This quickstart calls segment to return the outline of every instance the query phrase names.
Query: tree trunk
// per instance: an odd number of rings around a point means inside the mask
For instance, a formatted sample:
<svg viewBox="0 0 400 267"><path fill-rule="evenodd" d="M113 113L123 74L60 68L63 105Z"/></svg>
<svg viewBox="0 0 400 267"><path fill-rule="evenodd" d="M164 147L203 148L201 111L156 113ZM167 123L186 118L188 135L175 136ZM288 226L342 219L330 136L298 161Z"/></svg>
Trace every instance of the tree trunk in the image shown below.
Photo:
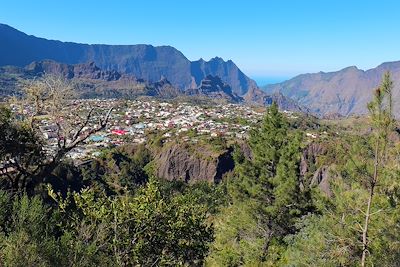
<svg viewBox="0 0 400 267"><path fill-rule="evenodd" d="M265 238L264 244L263 247L263 251L261 259L261 262L265 262L267 258L268 254L269 247L272 237L274 233L273 231L269 231L268 235Z"/></svg>
<svg viewBox="0 0 400 267"><path fill-rule="evenodd" d="M365 265L368 249L368 229L371 211L372 201L377 180L378 176L379 154L378 156L379 150L379 140L377 140L376 143L375 151L374 168L373 180L371 181L371 185L369 195L366 212L365 213L365 218L364 225L362 233L362 237L363 247L361 261L361 267L365 267Z"/></svg>

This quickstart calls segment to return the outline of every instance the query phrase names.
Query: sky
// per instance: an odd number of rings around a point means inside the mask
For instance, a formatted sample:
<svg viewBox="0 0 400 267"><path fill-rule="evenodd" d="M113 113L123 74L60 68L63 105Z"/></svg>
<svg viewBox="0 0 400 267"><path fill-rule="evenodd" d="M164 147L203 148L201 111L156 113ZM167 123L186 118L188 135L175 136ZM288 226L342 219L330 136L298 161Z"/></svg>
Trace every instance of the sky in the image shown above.
<svg viewBox="0 0 400 267"><path fill-rule="evenodd" d="M145 0L141 1L127 0L67 0L0 0L0 21L26 33L44 38L85 43L171 45L178 49L190 60L202 58L206 60L216 56L233 60L244 73L262 83L277 82L305 72L332 71L355 65L363 70L375 67L383 62L400 60L400 33L400 1L390 0L250 0L243 1L235 0Z"/></svg>

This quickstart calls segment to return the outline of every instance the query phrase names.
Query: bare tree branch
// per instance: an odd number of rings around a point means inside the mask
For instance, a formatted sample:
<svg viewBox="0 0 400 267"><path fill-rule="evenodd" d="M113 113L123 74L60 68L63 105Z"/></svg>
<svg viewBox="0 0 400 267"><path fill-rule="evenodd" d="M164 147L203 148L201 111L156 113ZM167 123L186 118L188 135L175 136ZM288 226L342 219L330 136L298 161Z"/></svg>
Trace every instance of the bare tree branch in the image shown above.
<svg viewBox="0 0 400 267"><path fill-rule="evenodd" d="M86 119L79 129L77 130L72 139L72 141L75 141L79 136L82 130L86 127L89 122L91 118L92 113L94 109L95 108L91 108L88 114L87 115Z"/></svg>

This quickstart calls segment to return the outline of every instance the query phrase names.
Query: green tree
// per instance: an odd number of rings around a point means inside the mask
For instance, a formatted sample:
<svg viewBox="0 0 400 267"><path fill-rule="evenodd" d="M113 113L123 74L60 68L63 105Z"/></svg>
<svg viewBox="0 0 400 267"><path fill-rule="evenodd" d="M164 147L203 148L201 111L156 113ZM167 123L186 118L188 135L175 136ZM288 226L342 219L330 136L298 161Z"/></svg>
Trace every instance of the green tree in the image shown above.
<svg viewBox="0 0 400 267"><path fill-rule="evenodd" d="M369 225L374 196L377 184L379 181L380 176L386 160L387 151L387 147L389 140L389 134L393 127L392 102L392 92L393 82L391 81L389 73L385 73L381 86L375 90L374 99L367 105L370 113L374 130L374 134L373 138L375 143L374 148L374 169L372 174L366 176L367 191L369 191L369 195L365 211L365 218L362 233L362 241L363 247L361 259L361 266L365 266L366 262L367 253L369 253L369 239L368 235L369 231ZM385 101L390 102L385 105Z"/></svg>
<svg viewBox="0 0 400 267"><path fill-rule="evenodd" d="M110 194L122 194L126 192L133 191L148 181L148 176L145 171L145 167L151 160L151 155L149 150L143 145L139 145L137 146L124 146L106 151L98 158L93 160L91 164L82 168L82 175L85 182L93 187L98 187L101 189L105 189Z"/></svg>
<svg viewBox="0 0 400 267"><path fill-rule="evenodd" d="M1 190L0 192L0 260L4 266L55 266L61 259L61 255L55 234L56 232L56 218L52 212L49 212L49 207L42 202L39 197L30 198L26 195L20 196L15 195L13 196Z"/></svg>
<svg viewBox="0 0 400 267"><path fill-rule="evenodd" d="M311 209L308 192L300 189L300 182L299 167L301 147L301 135L288 130L288 121L278 110L277 104L273 104L268 110L261 127L252 130L249 142L252 152L252 159L247 159L235 152L234 158L238 161L235 168L236 177L228 184L228 192L231 199L231 204L224 208L216 221L216 241L212 253L209 258L209 264L214 265L228 265L232 266L261 264L268 265L274 265L279 259L286 246L284 239L286 235L294 233L296 220Z"/></svg>
<svg viewBox="0 0 400 267"><path fill-rule="evenodd" d="M78 112L71 114L71 100L75 95L75 90L76 85L64 77L46 74L26 85L23 99L14 103L14 107L19 107L22 112L24 108L29 107L29 111L18 114L19 122L4 108L0 108L0 126L4 126L0 135L0 159L7 169L12 169L14 172L1 172L0 175L7 178L10 182L14 191L26 191L32 196L37 186L43 183L45 179L51 177L54 171L66 157L69 152L88 139L90 135L104 129L108 122L112 109L108 110L108 112L95 123L94 120L95 108L90 109L83 119ZM57 142L54 153L44 153L44 143L41 139L43 133L40 128L39 122L44 119L57 129L55 131Z"/></svg>
<svg viewBox="0 0 400 267"><path fill-rule="evenodd" d="M201 265L208 251L209 244L213 239L213 229L207 222L207 211L205 206L197 203L195 197L190 194L176 194L169 197L162 197L158 182L152 180L133 196L127 195L112 197L96 193L91 189L86 189L79 193L73 193L69 199L63 200L50 190L50 194L59 202L60 209L66 217L63 237L65 248L73 248L68 256L69 265L79 265L83 262L93 266L102 259L109 257L110 259L102 262L103 265L136 266L136 265L149 266Z"/></svg>
<svg viewBox="0 0 400 267"><path fill-rule="evenodd" d="M31 173L35 171L37 167L41 164L44 157L44 154L42 149L43 145L42 143L35 133L29 126L16 120L9 109L3 106L0 106L0 176L3 181L3 189L11 189L16 192L24 188L31 177Z"/></svg>
<svg viewBox="0 0 400 267"><path fill-rule="evenodd" d="M314 263L326 266L395 266L400 258L400 247L397 242L399 235L399 196L400 170L398 164L398 151L390 137L393 132L393 126L394 120L391 109L391 91L392 85L389 74L385 74L381 86L375 90L373 100L368 106L370 113L372 131L371 135L361 136L357 135L348 137L341 137L343 146L337 146L336 157L344 159L331 167L333 180L331 184L332 194L330 198L322 197L318 200L320 213L308 217L299 224L300 233L292 238L285 260L294 266L306 266Z"/></svg>

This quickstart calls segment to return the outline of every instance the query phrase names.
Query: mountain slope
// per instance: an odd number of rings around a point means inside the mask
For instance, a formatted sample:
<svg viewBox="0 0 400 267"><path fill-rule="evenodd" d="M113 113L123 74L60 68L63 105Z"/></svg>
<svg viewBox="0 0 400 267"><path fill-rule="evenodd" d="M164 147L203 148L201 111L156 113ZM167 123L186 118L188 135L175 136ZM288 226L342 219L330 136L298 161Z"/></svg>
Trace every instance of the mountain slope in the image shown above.
<svg viewBox="0 0 400 267"><path fill-rule="evenodd" d="M269 94L265 92L258 88L251 88L243 97L244 101L249 104L255 105L268 106L275 102L278 104L279 109L297 112L306 113L311 113L307 107L301 105L292 99L285 96L279 92L274 92Z"/></svg>
<svg viewBox="0 0 400 267"><path fill-rule="evenodd" d="M64 77L72 80L77 86L77 92L79 97L84 98L125 98L130 99L142 96L148 96L166 99L178 98L184 101L191 100L204 100L215 103L221 103L223 102L261 105L268 106L275 100L281 109L303 112L309 112L301 107L294 101L280 94L268 95L257 88L251 88L243 98L232 92L231 87L225 83L217 76L208 75L200 81L200 85L195 88L189 88L185 90L180 90L171 84L165 77L158 81L152 82L137 78L131 74L122 74L114 70L103 70L94 64L94 62L71 65L50 60L43 61L35 61L23 68L19 67L11 66L0 67L0 101L10 96L20 96L23 90L22 86L31 80L46 74L62 75Z"/></svg>
<svg viewBox="0 0 400 267"><path fill-rule="evenodd" d="M322 72L311 74L303 74L281 83L267 86L263 88L267 93L278 92L297 101L302 105L307 106L313 112L322 115L338 114L346 116L352 114L367 114L367 104L372 98L373 89L379 85L383 74L387 71L391 72L394 83L394 88L393 93L395 101L400 98L400 61L384 63L375 68L364 71L354 67L349 67L336 72L332 72L326 73ZM395 104L394 112L398 117L400 114L400 106Z"/></svg>
<svg viewBox="0 0 400 267"><path fill-rule="evenodd" d="M0 66L11 65L22 67L27 65L34 61L38 61L48 59L68 64L73 64L93 62L103 70L113 70L123 73L132 74L136 77L152 82L158 81L163 77L167 78L172 84L182 90L189 88L196 88L207 75L219 76L223 81L231 86L234 93L241 95L245 94L248 90L257 84L249 78L230 60L226 62L219 58L215 58L208 61L200 60L191 62L178 50L170 46L162 46L154 47L150 45L108 45L96 44L92 45L49 40L28 35L4 24L0 24Z"/></svg>
<svg viewBox="0 0 400 267"><path fill-rule="evenodd" d="M253 88L257 88L257 84L252 80L250 79L235 65L233 61L229 60L226 63L222 58L216 57L207 62L202 59L195 61L191 63L191 73L197 85L200 85L202 80L209 75L216 76L220 77L223 82L228 84L232 89L235 94L242 95L246 94L249 90Z"/></svg>
<svg viewBox="0 0 400 267"><path fill-rule="evenodd" d="M86 98L102 97L109 98L134 98L138 96L153 96L165 98L172 98L177 96L182 93L173 86L165 79L155 82L149 82L142 79L138 79L130 74L122 74L113 70L103 70L96 66L94 62L71 65L48 60L38 61L33 62L24 68L7 66L5 67L0 67L0 99L14 95L21 95L22 91L22 85L28 81L41 76L45 73L48 74L61 75L66 78L73 80L78 87L77 92L79 97Z"/></svg>
<svg viewBox="0 0 400 267"><path fill-rule="evenodd" d="M217 76L207 75L201 82L200 86L194 89L187 89L184 93L190 96L204 96L209 97L215 99L219 99L234 103L238 103L243 101L243 99L232 92L231 87L227 84L223 83L221 79Z"/></svg>

